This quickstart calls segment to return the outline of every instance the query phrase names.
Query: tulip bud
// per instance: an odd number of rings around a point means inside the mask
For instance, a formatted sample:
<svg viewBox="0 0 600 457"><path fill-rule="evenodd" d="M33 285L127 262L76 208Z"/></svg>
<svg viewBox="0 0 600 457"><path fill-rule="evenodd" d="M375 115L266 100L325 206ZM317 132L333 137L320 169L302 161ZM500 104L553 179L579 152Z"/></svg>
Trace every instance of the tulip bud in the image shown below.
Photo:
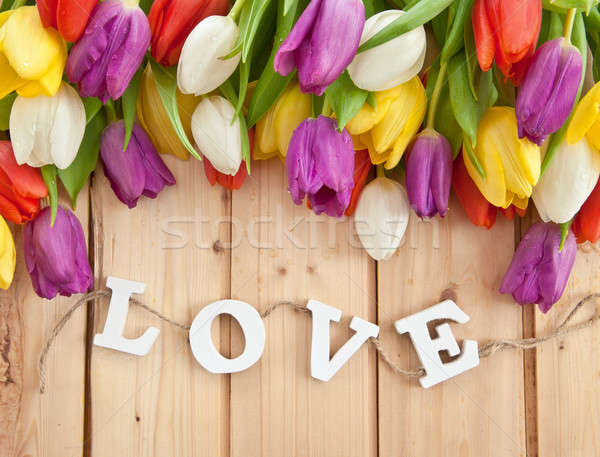
<svg viewBox="0 0 600 457"><path fill-rule="evenodd" d="M68 210L58 207L56 218L51 226L51 209L46 206L39 214L37 218L26 224L24 232L24 252L27 269L30 275L35 292L41 297L51 299L57 295L70 296L75 293L83 293L93 286L93 278L88 259L87 246L82 226L76 216Z"/></svg>
<svg viewBox="0 0 600 457"><path fill-rule="evenodd" d="M561 37L543 44L536 52L529 68L523 80L516 99L516 113L520 138L526 137L539 146L548 136L558 130L569 116L573 107L581 80L582 68L582 57L578 50L565 39Z"/></svg>
<svg viewBox="0 0 600 457"><path fill-rule="evenodd" d="M536 303L541 311L545 313L559 300L562 295L574 263L577 249L574 235L570 230L561 249L561 228L556 224L540 222L530 227L516 249L511 263L500 286L500 293L511 293L514 299L522 305Z"/></svg>
<svg viewBox="0 0 600 457"><path fill-rule="evenodd" d="M123 94L141 63L150 43L150 28L144 12L135 4L126 4L117 0L104 0L96 5L83 35L72 48L66 63L65 71L71 83L77 83L80 95L84 97L96 96L104 102L111 98L116 101Z"/></svg>
<svg viewBox="0 0 600 457"><path fill-rule="evenodd" d="M368 149L373 164L385 163L385 169L394 168L399 162L406 149L422 124L427 108L427 97L423 85L418 77L414 77L409 81L393 88L385 91L375 93L376 103L375 109L367 102L346 126L353 139L355 150Z"/></svg>
<svg viewBox="0 0 600 457"><path fill-rule="evenodd" d="M253 158L257 160L264 160L278 155L281 159L285 160L290 140L294 131L300 124L304 120L312 115L312 97L308 94L304 94L300 89L297 83L291 83L268 111L256 124L256 148Z"/></svg>
<svg viewBox="0 0 600 457"><path fill-rule="evenodd" d="M518 86L529 65L530 59L536 48L542 17L542 0L475 0L472 12L472 23L478 59L482 71L489 71L494 60L504 75Z"/></svg>
<svg viewBox="0 0 600 457"><path fill-rule="evenodd" d="M460 155L454 161L452 179L453 187L461 205L472 223L477 226L484 227L489 230L495 224L497 213L497 208L488 202L479 190L469 175L463 159Z"/></svg>
<svg viewBox="0 0 600 457"><path fill-rule="evenodd" d="M594 188L600 175L600 156L589 144L585 137L578 143L570 146L565 139L556 149L555 154L533 191L532 197L540 216L545 222L552 221L559 224L567 222L572 219L579 210Z"/></svg>
<svg viewBox="0 0 600 457"><path fill-rule="evenodd" d="M75 89L63 82L55 95L51 97L43 95L31 98L20 96L16 98L11 110L9 124L10 134L15 157L18 164L26 163L33 167L39 167L50 164L54 164L61 169L67 168L73 161L77 154L85 132L86 120L85 108Z"/></svg>
<svg viewBox="0 0 600 457"><path fill-rule="evenodd" d="M21 224L33 219L40 209L40 198L48 197L48 192L45 184L38 169L32 168L27 165L17 165L11 145L10 141L0 141L0 214L10 221Z"/></svg>
<svg viewBox="0 0 600 457"><path fill-rule="evenodd" d="M185 94L203 95L215 90L230 77L237 67L241 57L240 52L229 58L223 58L231 52L238 37L239 31L237 25L232 18L225 16L210 16L198 23L187 37L182 49L177 69L177 80L180 91Z"/></svg>
<svg viewBox="0 0 600 457"><path fill-rule="evenodd" d="M353 178L354 180L354 187L352 191L349 204L344 214L347 216L353 216L360 196L366 183L368 177L372 166L369 155L367 150L355 151L355 161Z"/></svg>
<svg viewBox="0 0 600 457"><path fill-rule="evenodd" d="M426 35L423 25L414 29L378 46L360 53L356 55L348 67L348 72L352 80L357 87L371 91L382 91L387 90L406 82L418 75L424 64L426 49ZM387 10L370 17L365 24L359 44L363 44L384 28L404 14L406 12L399 10Z"/></svg>
<svg viewBox="0 0 600 457"><path fill-rule="evenodd" d="M438 212L442 218L447 213L452 176L452 151L448 140L442 135L431 129L426 129L418 135L411 147L406 163L406 187L408 199L412 208L419 217L432 217Z"/></svg>
<svg viewBox="0 0 600 457"><path fill-rule="evenodd" d="M300 205L307 195L315 214L325 213L330 216L341 217L349 204L352 190L354 186L353 174L354 170L354 152L350 136L346 130L338 133L334 119L319 115L317 119L309 118L302 122L298 128L294 131L286 158L286 169L288 177L288 188L295 204Z"/></svg>
<svg viewBox="0 0 600 457"><path fill-rule="evenodd" d="M134 123L131 137L126 150L123 152L125 129L123 121L117 121L107 126L102 133L100 145L100 154L104 167L104 172L117 198L131 208L135 207L141 195L151 198L155 198L165 185L170 186L175 184L175 179L158 154L145 131L136 123Z"/></svg>
<svg viewBox="0 0 600 457"><path fill-rule="evenodd" d="M279 48L274 60L274 70L284 76L291 73L297 67L301 90L306 93L312 93L320 96L330 84L336 80L352 60L357 50L365 22L365 9L362 0L311 0L288 36Z"/></svg>
<svg viewBox="0 0 600 457"><path fill-rule="evenodd" d="M165 66L177 65L185 39L199 22L207 17L214 15L225 15L229 7L229 0L158 0L153 3L148 15L151 32L151 53L153 58Z"/></svg>
<svg viewBox="0 0 600 457"><path fill-rule="evenodd" d="M26 6L2 12L0 18L0 76L0 100L16 89L18 94L28 97L35 97L41 95L53 96L60 87L67 54L66 45L56 30L49 28L44 28L38 10L35 6Z"/></svg>
<svg viewBox="0 0 600 457"><path fill-rule="evenodd" d="M566 137L569 144L574 144L579 142L582 138L586 137L591 146L600 152L600 82L597 82L580 101L575 110L572 118L569 124Z"/></svg>
<svg viewBox="0 0 600 457"><path fill-rule="evenodd" d="M497 207L506 208L513 204L520 208L525 208L534 186L539 178L541 166L541 154L538 146L526 139L518 139L517 126L514 110L508 107L492 107L487 110L480 121L477 134L477 144L474 149L474 153L485 173L485 179L479 173L466 150L466 146L463 147L463 159L469 174L481 192L490 203Z"/></svg>
<svg viewBox="0 0 600 457"><path fill-rule="evenodd" d="M220 185L229 190L236 190L240 189L247 175L247 167L245 161L242 162L237 172L234 176L224 174L215 169L208 159L205 156L203 160L205 175L212 187L218 182ZM254 130L250 129L248 132L250 151L250 156L252 157L254 141Z"/></svg>
<svg viewBox="0 0 600 457"><path fill-rule="evenodd" d="M219 96L212 96L202 100L193 113L191 123L193 137L199 150L207 157L216 170L228 175L235 175L239 169L242 159L241 132L240 122L235 113L235 109L227 99Z"/></svg>
<svg viewBox="0 0 600 457"><path fill-rule="evenodd" d="M88 22L90 15L98 0L36 0L37 7L44 27L52 27L58 30L58 31L66 41L75 42L81 37Z"/></svg>
<svg viewBox="0 0 600 457"><path fill-rule="evenodd" d="M8 289L12 282L14 275L16 263L16 251L13 238L10 230L3 217L0 215L0 288L5 290Z"/></svg>
<svg viewBox="0 0 600 457"><path fill-rule="evenodd" d="M355 229L363 247L375 261L386 260L392 257L401 242L407 227L410 215L410 206L404 189L397 181L383 177L377 177L364 188L359 199L354 216Z"/></svg>
<svg viewBox="0 0 600 457"><path fill-rule="evenodd" d="M189 152L182 143L174 129L162 102L150 65L147 66L142 75L139 93L137 101L136 112L140 124L148 134L157 151L162 154L169 153L183 160L189 159ZM201 99L192 95L183 94L178 89L176 95L177 106L184 132L189 139L192 135L191 128L191 116Z"/></svg>

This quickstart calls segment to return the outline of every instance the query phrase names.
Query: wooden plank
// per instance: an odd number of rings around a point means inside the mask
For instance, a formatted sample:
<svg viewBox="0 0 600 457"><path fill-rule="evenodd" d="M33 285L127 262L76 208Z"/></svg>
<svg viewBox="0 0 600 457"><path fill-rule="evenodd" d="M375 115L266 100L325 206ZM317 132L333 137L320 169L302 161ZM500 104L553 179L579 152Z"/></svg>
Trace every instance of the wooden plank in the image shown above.
<svg viewBox="0 0 600 457"><path fill-rule="evenodd" d="M46 337L57 322L73 303L77 300L77 296L69 298L62 297L49 301L38 297L33 290L23 256L23 228L12 225L17 252L17 267L14 281L9 290L0 292L0 456L68 457L81 455L84 419L86 311L83 307L75 313L56 340L47 357L47 393L39 394L39 380L37 366L38 357ZM76 214L86 233L89 223L89 194L87 185L79 195Z"/></svg>
<svg viewBox="0 0 600 457"><path fill-rule="evenodd" d="M500 295L497 290L514 251L514 231L512 223L499 215L496 225L489 231L471 225L455 197L452 197L448 218L424 222L412 217L403 245L392 259L378 264L379 317L382 344L400 366L414 368L421 365L407 335L398 335L393 328L394 321L451 297L471 318L467 325L451 324L452 330L458 341L467 338L482 342L497 338L521 338L522 328L521 308L509 297ZM401 378L380 362L379 367L379 456L476 456L525 455L525 427L523 385L523 359L520 351L507 351L481 361L480 366L434 387L423 390L417 380Z"/></svg>
<svg viewBox="0 0 600 457"><path fill-rule="evenodd" d="M267 339L264 354L259 362L248 370L231 376L231 456L354 456L367 457L376 455L376 362L373 348L362 347L328 383L310 378L310 347L312 322L309 315L299 314L287 308L278 310L265 321ZM375 279L375 265L363 251L350 243L351 221L340 222L323 216L316 217L305 208L295 206L286 190L287 180L283 166L277 159L253 164L252 175L241 190L233 193L232 213L235 219L233 240L237 237L235 230L241 230L241 239L232 250L232 297L244 300L264 311L267 306L281 300L290 300L304 304L310 297L341 309L344 315L339 324L332 324L332 353L354 332L347 327L353 314L375 323L376 316ZM232 354L241 352L244 343L238 330L232 329Z"/></svg>
<svg viewBox="0 0 600 457"><path fill-rule="evenodd" d="M600 390L598 386L600 379L600 332L597 325L546 344L536 350L538 413L538 447L540 456L593 456L600 455ZM564 319L573 306L581 299L591 293L598 292L600 284L600 247L589 244L579 246L575 265L563 297L546 315L536 310L535 314L536 334L540 336L552 332ZM582 321L600 311L600 304L596 303L579 312L574 322Z"/></svg>
<svg viewBox="0 0 600 457"><path fill-rule="evenodd" d="M178 181L175 187L164 189L156 200L142 198L136 208L131 210L117 200L102 172L98 171L94 180L92 193L94 234L96 241L96 283L102 288L108 275L144 282L147 286L145 294L140 297L143 302L179 322L190 324L198 311L211 302L229 295L229 276L230 254L220 246L229 241L229 227L216 223L230 214L229 192L219 187L211 188L205 177L202 164L192 158L187 162L162 156ZM137 337L151 324L160 328L161 332L149 354L142 358L93 346L91 364L91 423L88 431L92 457L116 456L157 457L183 456L228 456L228 377L209 374L198 365L189 349L188 333L163 323L139 309L131 308L124 336ZM213 327L216 345L229 352L228 324ZM94 333L102 332L108 303L97 305L93 323Z"/></svg>

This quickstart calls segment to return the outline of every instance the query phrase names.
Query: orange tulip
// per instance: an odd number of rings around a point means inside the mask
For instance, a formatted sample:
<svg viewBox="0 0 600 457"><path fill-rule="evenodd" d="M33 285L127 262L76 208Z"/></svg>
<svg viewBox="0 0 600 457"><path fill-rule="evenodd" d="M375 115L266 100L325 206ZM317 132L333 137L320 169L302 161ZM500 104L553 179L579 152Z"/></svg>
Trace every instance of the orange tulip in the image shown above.
<svg viewBox="0 0 600 457"><path fill-rule="evenodd" d="M572 229L577 238L577 242L580 243L587 241L594 243L600 238L600 181L599 181L575 218L571 226Z"/></svg>
<svg viewBox="0 0 600 457"><path fill-rule="evenodd" d="M472 13L472 23L477 52L477 57L482 71L488 71L491 67L494 60L504 75L518 87L528 67L532 56L535 50L541 26L542 0L475 0Z"/></svg>
<svg viewBox="0 0 600 457"><path fill-rule="evenodd" d="M245 162L243 159L236 175L227 175L216 170L210 162L208 158L204 156L203 161L205 174L212 187L217 183L230 190L237 190L242 186L247 174L247 167ZM251 157L252 155L254 140L254 129L250 129L248 133L250 145Z"/></svg>
<svg viewBox="0 0 600 457"><path fill-rule="evenodd" d="M90 15L98 0L37 0L36 3L44 27L52 27L58 30L58 31L67 42L75 42L81 37L88 22Z"/></svg>

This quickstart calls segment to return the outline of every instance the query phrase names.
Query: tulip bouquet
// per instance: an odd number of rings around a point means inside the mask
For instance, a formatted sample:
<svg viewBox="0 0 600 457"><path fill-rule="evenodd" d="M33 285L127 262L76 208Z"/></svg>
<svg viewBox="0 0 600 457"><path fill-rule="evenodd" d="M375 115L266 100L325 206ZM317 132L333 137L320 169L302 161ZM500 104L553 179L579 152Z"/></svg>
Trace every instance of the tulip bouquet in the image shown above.
<svg viewBox="0 0 600 457"><path fill-rule="evenodd" d="M9 287L15 267L15 248L7 221L24 227L25 259L35 291L44 298L86 292L93 284L81 224L69 209L58 206L57 187L61 182L73 202L100 160L116 197L132 209L143 196L153 198L176 181L159 154L203 160L206 179L232 190L241 188L253 161L278 157L286 169L291 200L332 217L353 216L358 235L368 254L378 261L392 257L403 237L412 210L418 218L446 217L452 187L471 222L490 230L499 209L507 218L525 214L531 196L542 220L530 228L517 249L500 289L522 304L536 302L544 313L560 298L575 259L576 243L600 239L600 82L600 55L600 10L596 0L237 0L231 6L229 0L36 0L0 2L0 130L5 140L0 141L0 286Z"/></svg>

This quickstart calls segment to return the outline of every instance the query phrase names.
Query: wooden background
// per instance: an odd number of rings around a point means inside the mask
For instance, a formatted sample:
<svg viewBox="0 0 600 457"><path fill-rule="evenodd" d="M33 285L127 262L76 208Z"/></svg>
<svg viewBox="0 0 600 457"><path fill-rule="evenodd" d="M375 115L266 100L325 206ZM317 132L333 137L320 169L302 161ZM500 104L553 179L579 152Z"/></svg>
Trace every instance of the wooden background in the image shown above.
<svg viewBox="0 0 600 457"><path fill-rule="evenodd" d="M21 231L14 229L19 255L15 283L0 295L0 457L115 457L394 456L600 456L600 328L592 328L529 352L508 351L483 360L478 368L424 391L416 381L397 377L379 360L372 347L363 346L328 384L310 378L311 317L284 308L277 311L266 321L267 341L261 361L246 371L235 375L212 375L199 366L190 352L186 333L134 308L128 313L127 337L136 337L150 324L162 329L149 355L142 358L91 346L92 336L103 328L107 302L80 309L62 332L48 358L48 393L38 394L37 357L45 337L75 299L41 300L33 293L23 260ZM286 175L278 159L253 164L253 172L240 191L232 193L206 183L201 162L165 158L179 184L162 192L157 200L142 199L136 209L129 210L115 198L101 170L79 197L77 213L87 232L97 288L103 288L108 274L147 283L143 301L178 321L189 323L202 307L226 296L244 300L262 309L282 298L301 302L314 298L344 310L341 324L332 325L333 351L351 334L348 323L353 314L380 324L382 344L402 366L414 368L419 362L407 336L396 334L391 322L450 297L472 318L468 324L451 326L457 338L488 339L543 335L557 325L577 299L600 288L600 252L593 246L580 246L575 269L563 298L546 317L532 307L522 308L496 291L527 221L511 222L500 216L491 231L472 226L454 198L447 219L424 222L412 219L403 245L391 260L376 264L358 246L351 220L337 221L312 215L305 207L295 207L286 191ZM239 355L244 345L238 325L223 317L213 328L214 340L224 354Z"/></svg>

